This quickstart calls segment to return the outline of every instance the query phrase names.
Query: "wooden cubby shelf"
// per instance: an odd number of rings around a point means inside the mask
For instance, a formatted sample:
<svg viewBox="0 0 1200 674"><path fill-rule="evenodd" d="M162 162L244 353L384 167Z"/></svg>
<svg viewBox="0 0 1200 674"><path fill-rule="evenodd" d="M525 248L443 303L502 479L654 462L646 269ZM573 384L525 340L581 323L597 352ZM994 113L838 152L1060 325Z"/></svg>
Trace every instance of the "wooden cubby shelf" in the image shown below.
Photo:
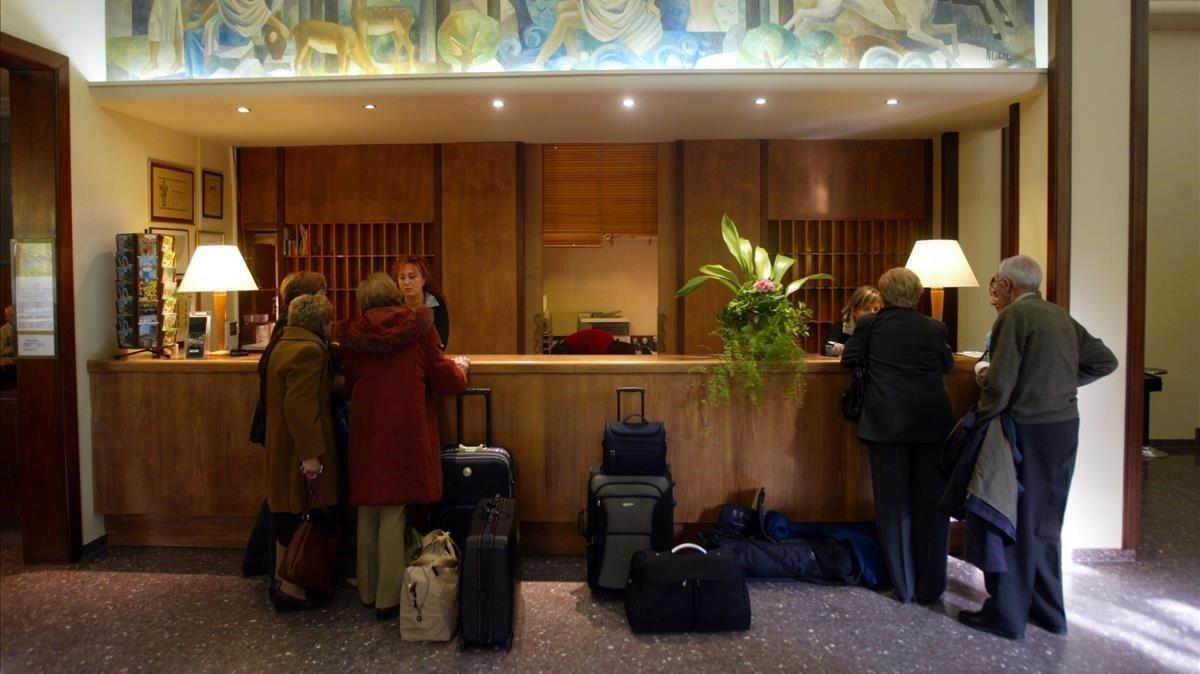
<svg viewBox="0 0 1200 674"><path fill-rule="evenodd" d="M904 265L915 241L930 237L930 222L924 219L798 219L768 220L766 242L772 254L781 253L795 259L796 263L785 282L816 273L828 273L835 279L812 282L793 296L812 309L813 315L804 347L809 353L820 353L822 344L838 330L841 310L856 288L865 285L874 285L881 274L890 268Z"/></svg>
<svg viewBox="0 0 1200 674"><path fill-rule="evenodd" d="M400 258L412 255L426 257L433 263L438 255L436 224L429 222L372 222L368 223L306 223L286 224L279 232L279 279L294 271L317 271L324 275L329 286L327 293L335 308L335 322L355 318L358 314L355 290L360 282L374 272L392 273Z"/></svg>

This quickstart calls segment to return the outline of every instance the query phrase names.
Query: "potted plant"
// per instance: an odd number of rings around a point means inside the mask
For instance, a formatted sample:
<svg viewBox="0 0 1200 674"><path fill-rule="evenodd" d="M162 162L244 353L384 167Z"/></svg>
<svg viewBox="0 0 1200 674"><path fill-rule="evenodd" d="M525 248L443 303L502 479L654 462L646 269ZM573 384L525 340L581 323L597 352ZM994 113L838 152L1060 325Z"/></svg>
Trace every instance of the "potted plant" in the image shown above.
<svg viewBox="0 0 1200 674"><path fill-rule="evenodd" d="M737 263L737 272L718 264L702 265L699 275L690 279L675 293L675 297L686 297L711 280L727 287L734 297L718 315L719 328L714 332L722 338L723 346L718 365L710 370L704 402L708 404L727 402L735 386L756 409L760 406L759 396L768 374L788 377L788 394L796 398L802 389L806 354L800 342L808 333L807 323L813 312L802 302L793 303L790 297L810 281L833 278L823 272L783 283L795 260L778 253L773 260L767 251L739 235L735 223L725 214L722 219L721 229L723 240Z"/></svg>

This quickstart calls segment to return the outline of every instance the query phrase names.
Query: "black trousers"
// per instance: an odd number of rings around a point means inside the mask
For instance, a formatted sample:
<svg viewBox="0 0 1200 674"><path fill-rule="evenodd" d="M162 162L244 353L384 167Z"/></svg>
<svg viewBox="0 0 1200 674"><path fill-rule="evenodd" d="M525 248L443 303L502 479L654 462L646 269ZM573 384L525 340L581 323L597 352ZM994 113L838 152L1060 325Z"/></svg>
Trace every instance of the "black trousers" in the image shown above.
<svg viewBox="0 0 1200 674"><path fill-rule="evenodd" d="M1066 628L1066 619L1063 596L1061 561L1061 528L1077 454L1079 419L1068 421L1028 425L1016 424L1018 447L1023 456L1016 473L1024 489L1018 500L1016 541L1005 549L1006 573L985 573L985 586L990 596L983 606L984 616L994 625L1015 635L1024 635L1027 618L1032 618L1048 628Z"/></svg>
<svg viewBox="0 0 1200 674"><path fill-rule="evenodd" d="M939 467L941 446L936 444L894 444L869 442L869 451L877 524L886 562L898 599L903 602L915 600L926 603L936 601L946 590L949 528L948 518L938 512L938 502L946 486Z"/></svg>

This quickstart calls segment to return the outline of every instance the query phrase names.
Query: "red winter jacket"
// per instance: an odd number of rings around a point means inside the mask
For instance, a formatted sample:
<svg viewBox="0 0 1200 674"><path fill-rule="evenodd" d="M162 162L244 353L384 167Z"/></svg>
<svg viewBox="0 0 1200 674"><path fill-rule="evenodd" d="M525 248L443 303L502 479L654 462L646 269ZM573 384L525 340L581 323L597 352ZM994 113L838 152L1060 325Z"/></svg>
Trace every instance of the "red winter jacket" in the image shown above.
<svg viewBox="0 0 1200 674"><path fill-rule="evenodd" d="M393 306L371 309L355 320L341 337L345 376L351 397L351 420L349 454L351 504L375 506L436 502L442 498L441 452L436 411L433 402L433 393L460 394L466 386L466 376L439 348L440 342L430 309Z"/></svg>

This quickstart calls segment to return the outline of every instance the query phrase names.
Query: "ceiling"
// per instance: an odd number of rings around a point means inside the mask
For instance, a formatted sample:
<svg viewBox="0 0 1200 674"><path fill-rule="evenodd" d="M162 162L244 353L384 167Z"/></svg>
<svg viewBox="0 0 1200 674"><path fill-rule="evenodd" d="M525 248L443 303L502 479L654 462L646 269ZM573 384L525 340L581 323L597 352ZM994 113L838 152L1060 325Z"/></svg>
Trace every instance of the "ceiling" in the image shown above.
<svg viewBox="0 0 1200 674"><path fill-rule="evenodd" d="M994 129L1005 125L1008 105L1027 98L1044 86L1045 74L1040 70L898 71L882 71L663 73L509 74L200 81L91 84L92 95L100 106L171 129L237 146L495 141L552 142L643 142L685 139L783 138L876 138L931 137L941 132ZM637 100L633 109L621 106L626 95ZM494 97L506 101L502 110L491 107ZM890 96L901 100L897 106L883 104ZM236 112L238 105L252 108L248 115ZM752 101L760 95L768 100L761 107ZM378 106L373 110L362 109L367 102Z"/></svg>

